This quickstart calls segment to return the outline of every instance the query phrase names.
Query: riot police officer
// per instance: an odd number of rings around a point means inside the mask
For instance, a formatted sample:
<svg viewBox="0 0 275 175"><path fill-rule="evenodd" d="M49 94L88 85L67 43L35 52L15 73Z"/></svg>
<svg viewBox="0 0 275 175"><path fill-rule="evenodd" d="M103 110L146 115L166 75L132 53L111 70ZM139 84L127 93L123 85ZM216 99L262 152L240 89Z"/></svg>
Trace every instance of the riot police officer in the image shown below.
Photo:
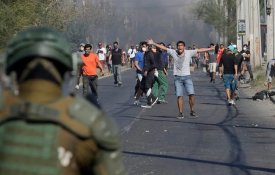
<svg viewBox="0 0 275 175"><path fill-rule="evenodd" d="M81 97L62 96L61 87L64 80L64 73L72 69L72 64L71 51L69 45L61 35L55 31L48 28L41 27L31 28L19 33L9 44L7 49L6 70L8 74L14 73L18 84L18 93L15 94L8 90L0 94L0 174L19 174L23 175L36 174L58 175L62 174L71 175L80 174L111 175L121 175L125 173L121 158L120 145L118 137L118 130L111 119L106 116L100 109L87 100Z"/></svg>

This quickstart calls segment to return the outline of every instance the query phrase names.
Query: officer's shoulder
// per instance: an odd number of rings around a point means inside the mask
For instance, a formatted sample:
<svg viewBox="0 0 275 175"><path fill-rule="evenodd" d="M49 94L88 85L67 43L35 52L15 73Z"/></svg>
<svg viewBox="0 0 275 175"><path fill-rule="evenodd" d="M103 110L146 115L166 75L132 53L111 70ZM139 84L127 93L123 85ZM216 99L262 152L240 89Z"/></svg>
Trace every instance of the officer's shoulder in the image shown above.
<svg viewBox="0 0 275 175"><path fill-rule="evenodd" d="M99 142L98 144L102 147L110 149L118 148L120 143L119 142L118 138L119 130L112 118L107 116L102 110L83 97L74 97L74 98L69 108L69 112L71 117L77 120L89 128L90 132L92 133L94 138Z"/></svg>
<svg viewBox="0 0 275 175"><path fill-rule="evenodd" d="M82 116L86 116L87 119L87 116L96 115L102 115L103 111L102 113L100 106L89 96L85 98L81 97L74 97L72 101L72 102L69 107L70 111L70 113L74 116L72 117L78 116L76 117Z"/></svg>

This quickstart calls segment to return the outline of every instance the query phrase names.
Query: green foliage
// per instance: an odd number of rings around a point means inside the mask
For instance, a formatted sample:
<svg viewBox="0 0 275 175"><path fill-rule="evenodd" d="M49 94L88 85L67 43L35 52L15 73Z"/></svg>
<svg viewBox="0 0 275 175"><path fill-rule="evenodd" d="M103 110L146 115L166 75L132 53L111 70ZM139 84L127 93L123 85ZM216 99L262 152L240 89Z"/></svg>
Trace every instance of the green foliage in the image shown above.
<svg viewBox="0 0 275 175"><path fill-rule="evenodd" d="M2 0L0 3L0 49L6 46L8 40L15 34L19 31L27 27L32 26L40 26L38 25L50 26L60 30L64 30L67 23L72 19L73 15L72 11L72 7L68 5L66 6L64 5L66 0L54 1L56 0Z"/></svg>

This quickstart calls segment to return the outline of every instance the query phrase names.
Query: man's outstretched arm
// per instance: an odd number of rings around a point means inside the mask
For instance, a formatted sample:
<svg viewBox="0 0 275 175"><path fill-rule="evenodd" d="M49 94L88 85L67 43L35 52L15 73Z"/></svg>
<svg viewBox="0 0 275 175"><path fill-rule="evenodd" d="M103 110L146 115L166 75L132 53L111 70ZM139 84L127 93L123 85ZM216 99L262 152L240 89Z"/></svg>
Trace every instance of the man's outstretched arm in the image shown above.
<svg viewBox="0 0 275 175"><path fill-rule="evenodd" d="M199 53L211 51L215 49L215 47L210 47L212 48L201 48L197 49L198 54Z"/></svg>
<svg viewBox="0 0 275 175"><path fill-rule="evenodd" d="M154 45L159 48L166 51L168 50L168 48L162 45L156 43L151 39L150 39L146 42L150 45Z"/></svg>

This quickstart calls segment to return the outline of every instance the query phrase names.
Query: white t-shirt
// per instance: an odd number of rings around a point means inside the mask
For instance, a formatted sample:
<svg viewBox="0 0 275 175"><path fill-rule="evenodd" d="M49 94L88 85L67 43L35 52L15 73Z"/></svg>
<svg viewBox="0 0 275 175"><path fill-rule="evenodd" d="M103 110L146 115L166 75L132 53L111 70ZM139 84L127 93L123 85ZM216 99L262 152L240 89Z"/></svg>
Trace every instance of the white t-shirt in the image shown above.
<svg viewBox="0 0 275 175"><path fill-rule="evenodd" d="M174 65L173 74L176 75L181 76L185 76L190 75L190 62L193 56L195 56L197 54L197 50L185 50L183 55L178 55L177 51L173 49L168 49L167 52L169 54L173 57L174 61Z"/></svg>
<svg viewBox="0 0 275 175"><path fill-rule="evenodd" d="M96 54L97 52L100 61L105 61L106 59L106 50L103 46L101 49L97 49Z"/></svg>
<svg viewBox="0 0 275 175"><path fill-rule="evenodd" d="M136 49L129 49L128 52L127 52L130 58L134 58L136 53L137 53Z"/></svg>

